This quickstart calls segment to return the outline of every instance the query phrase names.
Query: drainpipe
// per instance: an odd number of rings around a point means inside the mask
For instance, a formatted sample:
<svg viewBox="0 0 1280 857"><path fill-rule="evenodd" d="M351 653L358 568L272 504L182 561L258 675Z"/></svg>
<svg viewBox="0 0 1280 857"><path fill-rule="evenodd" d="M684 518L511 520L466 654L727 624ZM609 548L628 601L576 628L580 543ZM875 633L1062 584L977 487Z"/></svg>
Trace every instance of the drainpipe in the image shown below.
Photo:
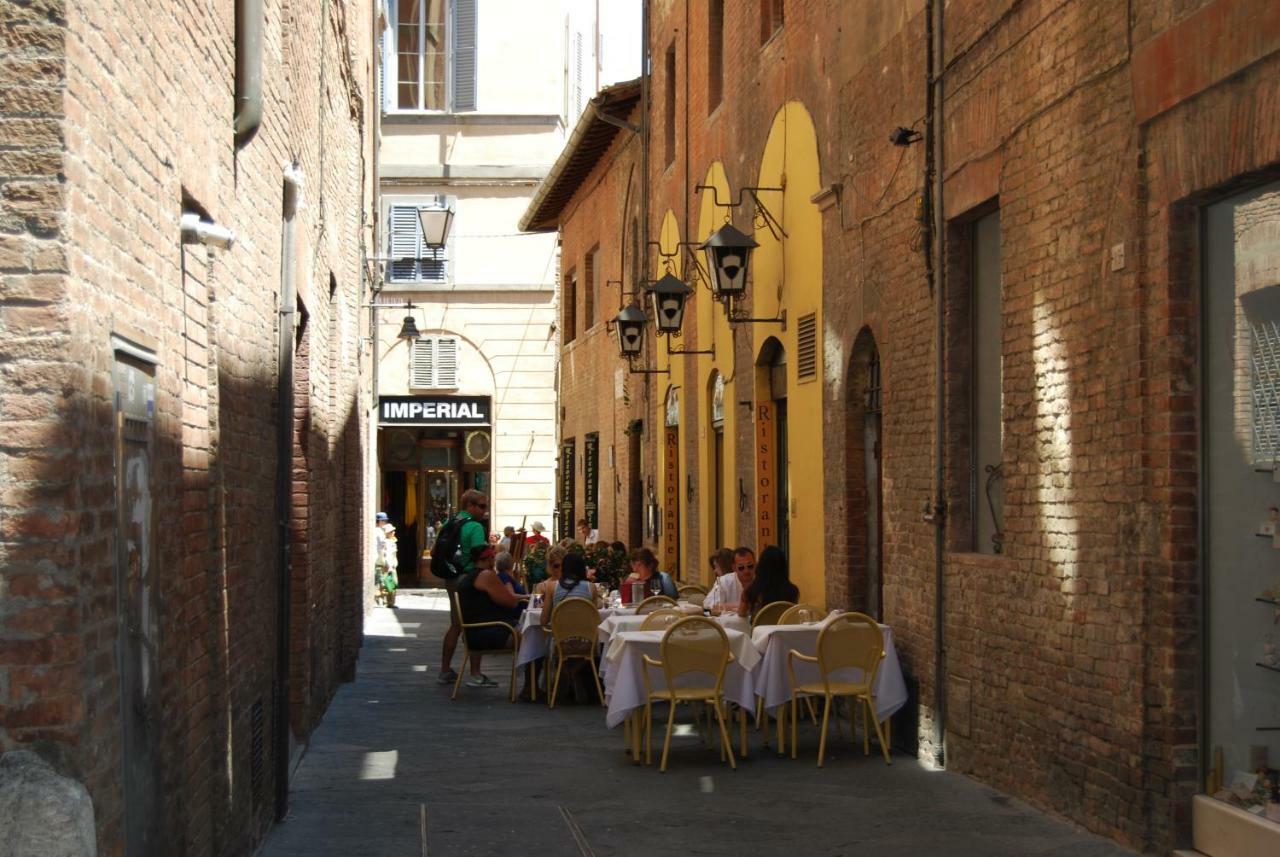
<svg viewBox="0 0 1280 857"><path fill-rule="evenodd" d="M276 509L277 548L276 563L276 671L274 678L273 729L276 821L282 821L287 813L291 754L289 709L291 561L290 553L292 504L292 434L294 418L294 344L296 319L296 217L303 177L296 166L286 166L284 172L281 283L278 331Z"/></svg>
<svg viewBox="0 0 1280 857"><path fill-rule="evenodd" d="M248 144L256 134L260 126L263 112L262 91L262 37L264 13L262 0L236 0L235 11L235 40L236 44L235 73L234 118L233 123L235 146L238 150Z"/></svg>
<svg viewBox="0 0 1280 857"><path fill-rule="evenodd" d="M945 380L944 376L945 282L943 267L945 261L943 197L943 85L944 55L943 44L944 0L928 0L926 25L927 29L928 75L926 136L926 184L929 197L930 239L928 262L929 283L935 304L934 359L935 389L934 414L934 504L926 517L935 527L934 683L935 713L933 728L933 761L939 768L945 765L945 728L947 712L945 634L945 588L944 573L946 505L945 499L944 432Z"/></svg>

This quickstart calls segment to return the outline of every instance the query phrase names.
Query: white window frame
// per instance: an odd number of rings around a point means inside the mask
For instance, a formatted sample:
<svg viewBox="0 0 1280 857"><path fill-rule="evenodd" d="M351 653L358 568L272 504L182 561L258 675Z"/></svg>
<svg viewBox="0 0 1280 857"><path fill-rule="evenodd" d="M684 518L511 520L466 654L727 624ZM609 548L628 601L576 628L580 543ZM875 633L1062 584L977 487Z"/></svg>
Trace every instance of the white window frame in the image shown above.
<svg viewBox="0 0 1280 857"><path fill-rule="evenodd" d="M390 286L447 286L453 282L452 244L458 229L457 197L445 195L427 195L414 197L387 197L385 210L386 238L385 252L389 260L385 266L384 282ZM429 251L424 245L417 213L419 208L452 208L455 213L452 226L444 247L437 251ZM408 277L403 274L404 262L411 259L417 261L432 259L442 262L439 277L429 278L422 276L422 265L413 265L414 273ZM412 217L406 212L399 213L404 222L402 233L396 230L396 209L412 209ZM414 248L407 252L410 241ZM405 233L413 234L412 240Z"/></svg>
<svg viewBox="0 0 1280 857"><path fill-rule="evenodd" d="M397 32L401 0L386 0L389 25L383 33L382 96L383 112L389 114L447 114L457 112L475 112L476 104L459 108L457 104L457 82L456 65L459 54L457 39L458 30L456 0L445 0L445 70L443 108L423 108L426 90L425 81L426 12L428 4L424 3L418 23L419 65L419 107L401 108L398 102L399 66L397 52ZM473 66L478 46L472 45L471 52ZM478 88L478 80L473 82L473 90ZM472 100L477 97L473 91Z"/></svg>
<svg viewBox="0 0 1280 857"><path fill-rule="evenodd" d="M409 386L413 389L442 389L457 390L460 385L460 368L459 363L460 341L457 336L445 335L421 336L413 342L410 359ZM451 352L448 359L452 360L452 376L442 369L442 359L447 352ZM428 365L423 370L419 364L425 354Z"/></svg>

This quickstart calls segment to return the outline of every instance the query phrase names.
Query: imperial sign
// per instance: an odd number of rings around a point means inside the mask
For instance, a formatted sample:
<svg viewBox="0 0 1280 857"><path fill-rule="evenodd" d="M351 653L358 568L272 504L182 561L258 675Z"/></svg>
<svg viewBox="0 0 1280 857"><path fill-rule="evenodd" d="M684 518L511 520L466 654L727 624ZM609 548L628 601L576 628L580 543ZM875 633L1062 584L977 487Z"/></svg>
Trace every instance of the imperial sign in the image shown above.
<svg viewBox="0 0 1280 857"><path fill-rule="evenodd" d="M490 398L483 396L385 396L379 398L379 422L383 425L470 426L488 426L490 422Z"/></svg>

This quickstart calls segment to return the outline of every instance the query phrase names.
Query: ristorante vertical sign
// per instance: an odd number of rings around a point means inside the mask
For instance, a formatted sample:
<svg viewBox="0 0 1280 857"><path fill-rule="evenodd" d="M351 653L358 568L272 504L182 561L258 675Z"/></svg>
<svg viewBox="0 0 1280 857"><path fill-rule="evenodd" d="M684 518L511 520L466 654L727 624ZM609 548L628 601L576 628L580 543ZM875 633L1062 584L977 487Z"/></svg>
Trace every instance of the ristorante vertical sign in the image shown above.
<svg viewBox="0 0 1280 857"><path fill-rule="evenodd" d="M680 499L679 474L679 448L677 428L667 428L665 432L664 455L664 482L662 543L663 547L663 570L673 574L677 571L679 559L679 503Z"/></svg>
<svg viewBox="0 0 1280 857"><path fill-rule="evenodd" d="M758 403L756 411L755 444L756 448L756 486L757 544L761 548L775 543L777 532L775 516L776 511L775 436L775 418L773 401Z"/></svg>
<svg viewBox="0 0 1280 857"><path fill-rule="evenodd" d="M559 473L559 490L557 540L574 537L575 519L574 497L575 493L575 442L571 440L562 443Z"/></svg>
<svg viewBox="0 0 1280 857"><path fill-rule="evenodd" d="M599 482L598 461L599 442L597 434L589 434L584 437L584 500L583 515L588 521L592 530L598 529L598 504Z"/></svg>

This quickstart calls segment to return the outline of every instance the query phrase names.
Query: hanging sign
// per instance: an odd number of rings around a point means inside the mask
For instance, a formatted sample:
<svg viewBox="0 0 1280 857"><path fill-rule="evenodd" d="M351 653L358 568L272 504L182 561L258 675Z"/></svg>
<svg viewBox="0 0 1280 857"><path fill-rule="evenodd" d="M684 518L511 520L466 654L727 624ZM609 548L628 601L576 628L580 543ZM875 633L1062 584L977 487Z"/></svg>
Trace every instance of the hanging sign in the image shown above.
<svg viewBox="0 0 1280 857"><path fill-rule="evenodd" d="M756 452L756 501L758 550L775 543L777 534L775 515L776 511L775 475L775 425L774 402L768 401L759 403L756 410L755 440Z"/></svg>
<svg viewBox="0 0 1280 857"><path fill-rule="evenodd" d="M449 427L488 426L491 421L490 397L484 396L381 396L379 400L379 424L384 425L409 425Z"/></svg>
<svg viewBox="0 0 1280 857"><path fill-rule="evenodd" d="M559 514L557 539L573 538L575 523L574 515L575 475L574 469L575 459L575 442L569 441L562 444L559 472Z"/></svg>
<svg viewBox="0 0 1280 857"><path fill-rule="evenodd" d="M663 570L675 574L679 560L679 459L678 430L673 427L664 431L664 496L662 516L663 520L663 530L661 538L663 549Z"/></svg>
<svg viewBox="0 0 1280 857"><path fill-rule="evenodd" d="M584 439L584 501L583 516L587 519L592 530L598 529L598 500L599 478L598 470L599 456L599 443L597 434L589 434Z"/></svg>

